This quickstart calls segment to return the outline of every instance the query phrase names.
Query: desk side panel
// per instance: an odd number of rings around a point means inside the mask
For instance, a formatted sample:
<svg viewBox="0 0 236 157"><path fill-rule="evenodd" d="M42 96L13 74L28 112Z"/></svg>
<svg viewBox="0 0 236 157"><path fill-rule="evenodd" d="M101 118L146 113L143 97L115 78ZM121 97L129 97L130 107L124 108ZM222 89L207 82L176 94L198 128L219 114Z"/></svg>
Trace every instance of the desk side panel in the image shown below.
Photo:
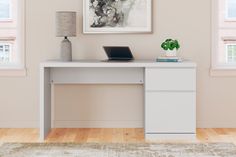
<svg viewBox="0 0 236 157"><path fill-rule="evenodd" d="M51 127L51 92L50 75L50 68L46 68L42 67L40 69L40 141L44 141L44 140L47 136L50 131Z"/></svg>

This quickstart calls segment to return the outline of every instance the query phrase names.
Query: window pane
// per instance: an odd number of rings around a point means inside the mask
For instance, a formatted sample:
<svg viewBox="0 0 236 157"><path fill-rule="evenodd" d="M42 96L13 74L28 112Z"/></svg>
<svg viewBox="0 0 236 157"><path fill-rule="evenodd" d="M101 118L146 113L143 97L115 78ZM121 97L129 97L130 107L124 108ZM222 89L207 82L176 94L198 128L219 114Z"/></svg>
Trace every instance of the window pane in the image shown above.
<svg viewBox="0 0 236 157"><path fill-rule="evenodd" d="M228 63L236 63L236 45L227 45L227 49L228 59Z"/></svg>
<svg viewBox="0 0 236 157"><path fill-rule="evenodd" d="M228 14L228 18L236 18L236 0L228 0L227 6L228 10L227 9Z"/></svg>
<svg viewBox="0 0 236 157"><path fill-rule="evenodd" d="M11 51L11 44L6 43L2 43L1 45L0 43L0 64L3 64L10 63L10 58L12 57L10 57L12 52Z"/></svg>
<svg viewBox="0 0 236 157"><path fill-rule="evenodd" d="M10 51L9 48L5 48L5 52L9 52Z"/></svg>
<svg viewBox="0 0 236 157"><path fill-rule="evenodd" d="M0 0L0 19L6 19L10 18L10 0Z"/></svg>
<svg viewBox="0 0 236 157"><path fill-rule="evenodd" d="M9 45L5 45L5 49L8 49L9 51L10 46Z"/></svg>

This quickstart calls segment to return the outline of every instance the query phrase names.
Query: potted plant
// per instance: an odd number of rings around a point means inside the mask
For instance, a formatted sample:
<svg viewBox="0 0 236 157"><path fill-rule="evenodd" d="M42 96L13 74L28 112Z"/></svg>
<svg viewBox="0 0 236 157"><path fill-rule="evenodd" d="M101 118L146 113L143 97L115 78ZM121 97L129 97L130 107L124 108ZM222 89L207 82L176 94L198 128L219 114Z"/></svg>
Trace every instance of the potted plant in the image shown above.
<svg viewBox="0 0 236 157"><path fill-rule="evenodd" d="M161 46L165 51L165 55L168 56L172 57L173 56L177 56L177 51L180 47L178 40L168 39L166 39L161 45Z"/></svg>

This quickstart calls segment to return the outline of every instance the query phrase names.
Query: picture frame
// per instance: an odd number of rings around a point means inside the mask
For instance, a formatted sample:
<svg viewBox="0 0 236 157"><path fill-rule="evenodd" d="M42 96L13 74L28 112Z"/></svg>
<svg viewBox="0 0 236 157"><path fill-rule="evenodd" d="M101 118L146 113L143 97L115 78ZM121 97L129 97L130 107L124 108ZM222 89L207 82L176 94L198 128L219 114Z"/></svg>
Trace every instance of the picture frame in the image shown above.
<svg viewBox="0 0 236 157"><path fill-rule="evenodd" d="M152 33L152 0L120 0L116 1L108 0L83 0L83 34L99 34L114 33Z"/></svg>

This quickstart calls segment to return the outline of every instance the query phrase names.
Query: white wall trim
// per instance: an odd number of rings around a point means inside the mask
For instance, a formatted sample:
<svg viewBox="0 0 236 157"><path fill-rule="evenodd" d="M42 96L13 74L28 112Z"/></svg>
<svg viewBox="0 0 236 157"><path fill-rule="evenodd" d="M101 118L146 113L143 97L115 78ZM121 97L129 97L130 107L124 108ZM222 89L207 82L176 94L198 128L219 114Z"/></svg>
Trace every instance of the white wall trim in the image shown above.
<svg viewBox="0 0 236 157"><path fill-rule="evenodd" d="M54 128L143 128L143 121L54 121ZM0 128L39 128L39 121L0 121ZM197 128L236 128L236 123L234 122L220 122L216 121L215 123L209 122L204 122L198 121L197 124Z"/></svg>
<svg viewBox="0 0 236 157"><path fill-rule="evenodd" d="M39 121L0 121L0 128L39 128Z"/></svg>
<svg viewBox="0 0 236 157"><path fill-rule="evenodd" d="M56 120L53 124L53 128L143 128L144 126L143 121L63 121Z"/></svg>
<svg viewBox="0 0 236 157"><path fill-rule="evenodd" d="M211 122L200 122L202 121L197 122L197 128L236 128L236 123L232 121L233 122L225 122L227 121L223 122L215 121L214 124L211 120Z"/></svg>

